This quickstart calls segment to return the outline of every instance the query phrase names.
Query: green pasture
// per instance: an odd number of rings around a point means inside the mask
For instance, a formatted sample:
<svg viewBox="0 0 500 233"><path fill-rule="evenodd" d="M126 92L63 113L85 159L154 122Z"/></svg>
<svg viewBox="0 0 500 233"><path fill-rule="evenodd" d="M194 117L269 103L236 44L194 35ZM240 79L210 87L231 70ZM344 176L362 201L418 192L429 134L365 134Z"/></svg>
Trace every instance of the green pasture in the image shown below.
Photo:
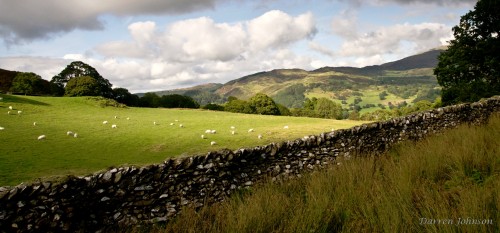
<svg viewBox="0 0 500 233"><path fill-rule="evenodd" d="M199 154L203 154L209 151L227 148L232 150L299 138L305 135L317 134L335 129L347 128L364 123L360 121L335 120L293 117L251 115L199 110L102 107L94 100L83 97L37 97L6 95L0 95L0 127L4 128L0 133L0 186L9 185L32 181L38 178L46 179L70 174L77 175L85 175L114 166L129 165L142 165L161 162L171 157ZM66 135L67 130L78 134L77 138ZM204 134L207 129L217 130L217 134ZM236 135L231 134L231 126L236 127ZM44 140L36 140L41 135L47 136ZM215 141L217 145L211 146L210 141ZM203 133L208 139L201 139ZM114 124L118 126L114 129L110 126ZM258 140L258 134L264 137ZM286 124L290 129L283 129ZM255 132L248 132L252 127ZM9 106L13 106L13 110L9 110ZM108 125L102 122L109 121ZM183 128L178 126L184 124Z"/></svg>

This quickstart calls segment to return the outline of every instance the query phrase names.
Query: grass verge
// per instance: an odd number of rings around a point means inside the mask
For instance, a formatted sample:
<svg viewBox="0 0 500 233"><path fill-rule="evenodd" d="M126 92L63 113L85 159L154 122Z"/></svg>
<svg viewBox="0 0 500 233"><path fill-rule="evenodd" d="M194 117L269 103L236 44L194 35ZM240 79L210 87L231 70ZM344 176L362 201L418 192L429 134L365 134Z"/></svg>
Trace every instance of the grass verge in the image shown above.
<svg viewBox="0 0 500 233"><path fill-rule="evenodd" d="M165 226L155 226L152 232L500 232L500 140L500 116L496 115L485 126L462 126L439 135L429 137L417 143L409 142L398 145L387 153L378 157L350 159L319 172L278 184L269 182L234 195L225 202L202 208L198 211L187 208L175 219Z"/></svg>

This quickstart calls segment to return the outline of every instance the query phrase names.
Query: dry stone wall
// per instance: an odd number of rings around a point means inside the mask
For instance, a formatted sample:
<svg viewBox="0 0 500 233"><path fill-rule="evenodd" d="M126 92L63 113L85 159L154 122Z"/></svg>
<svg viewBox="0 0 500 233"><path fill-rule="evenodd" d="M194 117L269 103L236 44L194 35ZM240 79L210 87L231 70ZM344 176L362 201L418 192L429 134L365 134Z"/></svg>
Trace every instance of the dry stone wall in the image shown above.
<svg viewBox="0 0 500 233"><path fill-rule="evenodd" d="M250 186L266 178L278 179L282 177L299 176L301 173L321 168L330 163L335 162L336 157L348 157L360 154L377 154L385 151L394 144L404 140L417 140L425 136L465 123L479 124L485 122L492 113L500 111L500 97L494 97L476 103L456 105L380 122L370 123L348 129L324 133L290 141L275 143L260 147L240 149L235 151L224 150L197 156L168 160L161 164L156 164L143 167L121 167L83 177L69 177L63 182L53 183L48 181L29 184L21 184L15 187L0 187L0 232L52 232L56 231L85 232L107 231L130 225L166 221L179 213L181 207L188 205L199 207L208 204L221 201L236 190Z"/></svg>

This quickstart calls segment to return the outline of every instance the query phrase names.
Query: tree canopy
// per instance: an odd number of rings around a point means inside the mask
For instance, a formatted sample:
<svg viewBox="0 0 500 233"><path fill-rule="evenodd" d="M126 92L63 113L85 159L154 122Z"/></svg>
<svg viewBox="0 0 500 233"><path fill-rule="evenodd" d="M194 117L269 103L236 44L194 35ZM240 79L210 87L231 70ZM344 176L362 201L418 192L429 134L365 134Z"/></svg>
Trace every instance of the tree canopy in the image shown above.
<svg viewBox="0 0 500 233"><path fill-rule="evenodd" d="M108 80L104 78L98 73L96 69L89 65L83 62L79 61L75 61L70 63L66 68L57 75L52 78L51 82L54 83L63 88L65 88L70 80L74 78L85 76L95 79L97 86L97 90L96 88L97 95L109 98L112 98L113 96L112 84ZM65 93L66 96L73 96L74 93L69 94Z"/></svg>
<svg viewBox="0 0 500 233"><path fill-rule="evenodd" d="M65 92L65 96L100 96L99 87L99 85L97 81L93 78L89 76L83 76L79 77L75 77L70 79L67 83Z"/></svg>
<svg viewBox="0 0 500 233"><path fill-rule="evenodd" d="M455 39L451 40L448 49L440 54L438 58L439 62L434 71L439 83L442 87L442 98L443 104L447 105L462 102L469 102L476 101L484 97L489 97L493 95L500 94L500 20L500 1L496 0L479 0L473 10L462 16L459 24L453 28L453 32Z"/></svg>
<svg viewBox="0 0 500 233"><path fill-rule="evenodd" d="M12 82L10 89L11 92L18 93L22 93L26 95L38 95L51 94L51 90L50 83L46 80L42 79L39 75L31 72L19 72L15 77Z"/></svg>

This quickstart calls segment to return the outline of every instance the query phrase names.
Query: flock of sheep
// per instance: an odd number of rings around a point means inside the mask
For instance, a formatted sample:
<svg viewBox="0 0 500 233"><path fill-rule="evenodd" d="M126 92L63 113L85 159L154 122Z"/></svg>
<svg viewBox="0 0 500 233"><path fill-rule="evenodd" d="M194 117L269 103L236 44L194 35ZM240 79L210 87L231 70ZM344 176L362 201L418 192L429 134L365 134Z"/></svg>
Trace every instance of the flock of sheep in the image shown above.
<svg viewBox="0 0 500 233"><path fill-rule="evenodd" d="M66 133L68 137L69 136L76 138L78 137L78 133L71 131L67 131ZM217 132L216 130L212 129L207 129L204 134L216 134ZM230 127L231 131L230 131L233 136L234 135L236 134L236 129L235 125ZM9 110L6 114L11 115L11 111L15 110L12 106L8 106ZM46 135L42 135L38 136L37 140L42 140L46 139ZM112 124L111 127L112 129L116 129L119 127L115 124ZM213 145L211 146L217 145L217 142L211 140L210 145ZM252 128L248 130L248 134L256 131ZM105 125L109 124L109 122L105 120L101 124ZM21 115L22 114L22 110L18 110L16 114ZM208 139L206 138L208 137L203 134L201 136L202 139ZM258 139L262 139L263 137L260 133L257 137ZM158 125L160 124L155 121L153 121L153 125ZM180 129L181 128L185 128L183 124L179 124ZM287 125L282 128L286 129L290 129ZM176 124L172 122L169 126L173 126ZM33 122L33 126L35 126L38 124L35 122ZM0 130L4 130L5 128L0 126ZM118 119L118 116L114 116L115 119ZM129 116L128 118L127 116L126 120L130 120ZM179 120L175 120L176 123Z"/></svg>

